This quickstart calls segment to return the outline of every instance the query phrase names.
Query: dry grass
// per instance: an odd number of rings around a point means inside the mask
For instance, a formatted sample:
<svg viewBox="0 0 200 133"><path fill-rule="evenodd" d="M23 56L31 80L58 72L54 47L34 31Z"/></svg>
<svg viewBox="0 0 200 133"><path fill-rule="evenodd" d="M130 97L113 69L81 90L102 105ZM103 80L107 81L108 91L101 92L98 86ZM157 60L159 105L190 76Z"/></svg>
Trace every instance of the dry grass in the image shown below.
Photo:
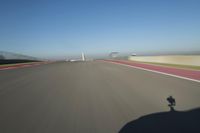
<svg viewBox="0 0 200 133"><path fill-rule="evenodd" d="M153 64L163 66L175 67L176 68L189 69L196 70L200 70L200 66L196 66L184 65L172 64L162 63L148 62L144 62L142 63Z"/></svg>

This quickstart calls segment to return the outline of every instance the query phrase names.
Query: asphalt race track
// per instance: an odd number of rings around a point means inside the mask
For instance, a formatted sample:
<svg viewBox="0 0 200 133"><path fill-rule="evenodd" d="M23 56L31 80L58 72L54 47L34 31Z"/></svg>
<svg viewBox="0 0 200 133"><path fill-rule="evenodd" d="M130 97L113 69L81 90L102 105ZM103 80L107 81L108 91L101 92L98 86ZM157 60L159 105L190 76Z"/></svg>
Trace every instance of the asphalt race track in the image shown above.
<svg viewBox="0 0 200 133"><path fill-rule="evenodd" d="M90 62L58 62L37 66L8 70L4 70L0 71L0 132L3 133L117 133L129 122L153 113L166 112L170 111L166 98L171 95L176 99L175 111L185 111L198 108L200 107L200 83L178 78L124 66L100 61L92 61Z"/></svg>

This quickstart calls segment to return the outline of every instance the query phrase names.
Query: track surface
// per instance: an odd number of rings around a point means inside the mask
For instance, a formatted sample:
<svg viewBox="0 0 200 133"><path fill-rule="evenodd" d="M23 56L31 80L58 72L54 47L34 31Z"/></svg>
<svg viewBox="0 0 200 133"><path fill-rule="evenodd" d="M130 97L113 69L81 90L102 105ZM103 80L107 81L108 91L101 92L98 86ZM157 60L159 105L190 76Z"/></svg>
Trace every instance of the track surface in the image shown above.
<svg viewBox="0 0 200 133"><path fill-rule="evenodd" d="M65 62L55 63L31 67L0 71L0 132L5 133L56 133L54 132L63 133L116 133L128 122L151 113L169 111L166 100L169 95L173 95L176 99L177 103L176 110L186 110L200 107L200 83L195 82L141 70L104 62L95 61L91 62L75 62L69 63Z"/></svg>

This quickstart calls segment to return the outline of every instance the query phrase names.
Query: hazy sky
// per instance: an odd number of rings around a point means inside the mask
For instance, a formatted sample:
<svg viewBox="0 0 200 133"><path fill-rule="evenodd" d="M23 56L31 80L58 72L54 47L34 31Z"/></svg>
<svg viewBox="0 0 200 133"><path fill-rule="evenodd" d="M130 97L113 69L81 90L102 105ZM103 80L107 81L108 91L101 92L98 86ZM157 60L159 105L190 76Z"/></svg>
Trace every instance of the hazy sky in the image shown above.
<svg viewBox="0 0 200 133"><path fill-rule="evenodd" d="M38 57L60 57L72 54L74 55L81 52L85 52L86 54L101 53L114 51L123 52L147 52L158 51L162 52L169 51L195 51L200 50L200 0L0 0L0 50L21 53Z"/></svg>

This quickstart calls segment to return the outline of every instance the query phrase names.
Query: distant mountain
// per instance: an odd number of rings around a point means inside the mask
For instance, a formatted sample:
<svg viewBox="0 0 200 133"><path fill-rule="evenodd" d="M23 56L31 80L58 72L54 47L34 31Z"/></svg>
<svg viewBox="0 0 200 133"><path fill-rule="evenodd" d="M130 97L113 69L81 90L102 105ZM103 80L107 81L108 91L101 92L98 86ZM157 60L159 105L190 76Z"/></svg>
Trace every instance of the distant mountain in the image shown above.
<svg viewBox="0 0 200 133"><path fill-rule="evenodd" d="M25 55L14 53L10 52L0 51L0 60L5 59L18 59L22 60L20 59L25 60L39 60L37 58Z"/></svg>

